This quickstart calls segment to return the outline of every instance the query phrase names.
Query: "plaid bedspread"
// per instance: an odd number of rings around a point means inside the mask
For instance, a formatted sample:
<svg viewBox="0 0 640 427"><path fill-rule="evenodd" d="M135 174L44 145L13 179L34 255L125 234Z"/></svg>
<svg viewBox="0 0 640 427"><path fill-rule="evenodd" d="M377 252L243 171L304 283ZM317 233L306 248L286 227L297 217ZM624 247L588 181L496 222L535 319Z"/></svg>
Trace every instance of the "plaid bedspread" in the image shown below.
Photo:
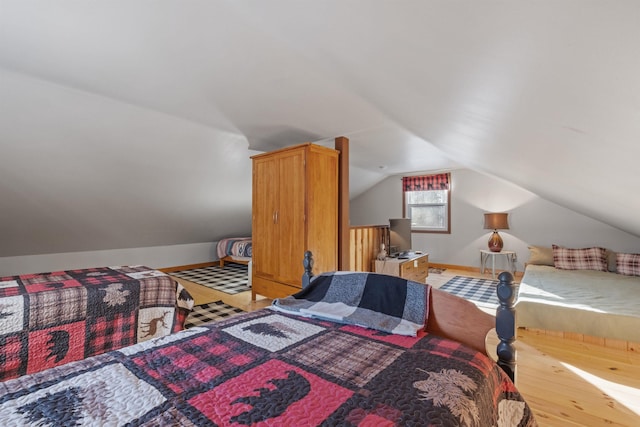
<svg viewBox="0 0 640 427"><path fill-rule="evenodd" d="M31 274L0 278L0 380L13 378L124 347L181 330L188 314L193 306L193 300L187 291L176 281L164 273L142 266L124 266L85 269L36 274Z"/></svg>
<svg viewBox="0 0 640 427"><path fill-rule="evenodd" d="M343 323L354 324L394 334L416 336L417 332L424 328L428 313L430 286L393 276L371 273L338 271L322 274L314 277L309 285L299 293L273 302L272 309L305 316L323 318Z"/></svg>
<svg viewBox="0 0 640 427"><path fill-rule="evenodd" d="M252 241L251 237L239 237L235 238L226 238L219 241L216 248L218 257L221 258L228 256L251 257L252 255Z"/></svg>
<svg viewBox="0 0 640 427"><path fill-rule="evenodd" d="M354 426L358 425L395 426L459 425L472 426L536 426L530 410L510 380L489 358L457 343L421 333L416 337L393 335L360 327L262 310L236 316L224 321L188 330L0 384L0 417L6 425L49 425L226 426L260 425L283 426Z"/></svg>

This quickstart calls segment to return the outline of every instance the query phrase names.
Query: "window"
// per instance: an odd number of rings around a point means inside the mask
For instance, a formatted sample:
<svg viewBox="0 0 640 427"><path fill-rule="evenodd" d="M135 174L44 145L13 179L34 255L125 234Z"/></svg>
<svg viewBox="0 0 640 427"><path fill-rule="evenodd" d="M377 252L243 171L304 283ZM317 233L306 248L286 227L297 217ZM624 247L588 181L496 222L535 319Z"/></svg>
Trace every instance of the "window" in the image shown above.
<svg viewBox="0 0 640 427"><path fill-rule="evenodd" d="M403 177L403 216L411 219L412 232L451 233L450 222L450 173L444 174Z"/></svg>

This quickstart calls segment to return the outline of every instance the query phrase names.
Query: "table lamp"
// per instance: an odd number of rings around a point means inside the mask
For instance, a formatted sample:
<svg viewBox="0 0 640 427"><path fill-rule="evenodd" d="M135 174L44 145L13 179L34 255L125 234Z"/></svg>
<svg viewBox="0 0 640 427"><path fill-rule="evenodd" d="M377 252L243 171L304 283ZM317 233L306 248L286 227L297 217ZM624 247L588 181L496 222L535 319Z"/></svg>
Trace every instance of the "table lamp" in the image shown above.
<svg viewBox="0 0 640 427"><path fill-rule="evenodd" d="M493 231L489 240L488 243L489 250L493 252L500 252L503 247L503 241L498 233L497 229L509 229L508 220L508 213L484 213L484 229L492 229Z"/></svg>

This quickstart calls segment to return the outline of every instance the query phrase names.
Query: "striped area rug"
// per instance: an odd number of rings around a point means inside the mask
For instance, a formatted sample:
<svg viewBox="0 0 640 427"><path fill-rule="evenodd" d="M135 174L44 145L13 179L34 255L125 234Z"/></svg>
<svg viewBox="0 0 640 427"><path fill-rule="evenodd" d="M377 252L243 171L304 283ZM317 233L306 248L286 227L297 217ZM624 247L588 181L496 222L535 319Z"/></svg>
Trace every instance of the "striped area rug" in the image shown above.
<svg viewBox="0 0 640 427"><path fill-rule="evenodd" d="M189 315L185 323L185 329L204 324L210 322L225 319L244 312L242 309L235 307L229 305L220 300L215 302L194 306L193 310Z"/></svg>
<svg viewBox="0 0 640 427"><path fill-rule="evenodd" d="M490 308L497 308L499 304L496 292L498 281L484 279L459 276L455 276L440 287L439 289L469 300L479 306Z"/></svg>

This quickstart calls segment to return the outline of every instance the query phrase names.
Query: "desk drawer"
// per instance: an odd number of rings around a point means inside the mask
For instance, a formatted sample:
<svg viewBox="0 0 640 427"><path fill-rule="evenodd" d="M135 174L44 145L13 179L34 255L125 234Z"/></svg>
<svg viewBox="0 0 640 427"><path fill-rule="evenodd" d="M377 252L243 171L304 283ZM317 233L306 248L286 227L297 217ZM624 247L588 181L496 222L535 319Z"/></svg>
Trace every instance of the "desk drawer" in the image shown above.
<svg viewBox="0 0 640 427"><path fill-rule="evenodd" d="M402 263L401 268L401 277L410 280L422 283L425 283L426 279L428 275L428 254L421 257Z"/></svg>

